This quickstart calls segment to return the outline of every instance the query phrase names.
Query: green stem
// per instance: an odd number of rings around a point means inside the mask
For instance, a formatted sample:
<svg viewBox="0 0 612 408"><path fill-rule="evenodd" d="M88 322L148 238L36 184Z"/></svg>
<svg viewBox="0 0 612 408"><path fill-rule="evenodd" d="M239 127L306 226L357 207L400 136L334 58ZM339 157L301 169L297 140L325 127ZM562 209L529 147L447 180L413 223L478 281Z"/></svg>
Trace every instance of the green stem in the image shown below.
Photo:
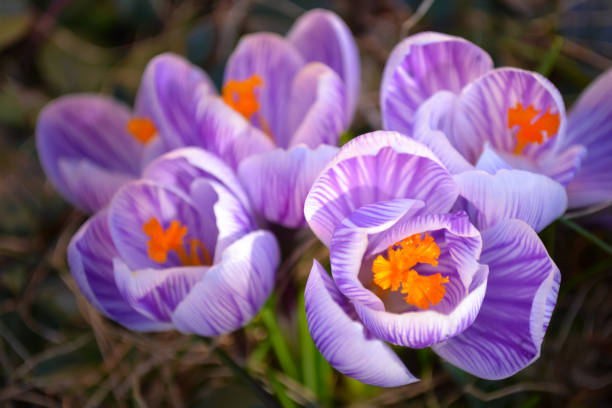
<svg viewBox="0 0 612 408"><path fill-rule="evenodd" d="M268 331L269 338L282 371L293 379L299 380L297 367L292 358L288 345L283 336L277 323L274 311L275 302L273 296L268 302L261 311L262 320Z"/></svg>
<svg viewBox="0 0 612 408"><path fill-rule="evenodd" d="M239 365L223 350L213 345L211 339L207 338L202 338L203 341L210 347L212 352L233 372L234 376L240 380L249 387L265 407L274 408L281 408L281 405L277 399L271 394L266 391L261 384L261 383L251 376L244 368Z"/></svg>
<svg viewBox="0 0 612 408"><path fill-rule="evenodd" d="M568 219L564 218L559 218L560 222L572 229L587 239L604 251L610 255L612 255L612 246L611 246L593 234L574 222Z"/></svg>

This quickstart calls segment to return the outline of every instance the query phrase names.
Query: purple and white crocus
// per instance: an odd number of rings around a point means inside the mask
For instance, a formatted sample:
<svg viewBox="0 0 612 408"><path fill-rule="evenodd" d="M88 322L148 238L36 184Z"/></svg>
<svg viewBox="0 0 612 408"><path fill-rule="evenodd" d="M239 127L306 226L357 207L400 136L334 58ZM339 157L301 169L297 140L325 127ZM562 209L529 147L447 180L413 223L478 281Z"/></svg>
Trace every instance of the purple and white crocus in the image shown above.
<svg viewBox="0 0 612 408"><path fill-rule="evenodd" d="M397 386L418 381L386 343L413 348L430 347L447 361L477 376L488 379L500 379L514 374L538 358L541 344L555 304L561 275L534 230L553 219L565 208L565 192L561 186L545 176L521 170L500 170L494 176L474 169L454 176L433 152L423 144L396 132L379 131L360 136L343 146L315 181L305 203L305 215L309 225L322 242L330 248L331 277L316 260L307 283L305 297L309 330L322 355L339 371L362 382L379 386Z"/></svg>
<svg viewBox="0 0 612 408"><path fill-rule="evenodd" d="M385 67L380 94L384 129L402 132L410 136L427 135L427 139L417 139L432 148L453 174L476 168L492 173L503 168L516 168L547 175L567 188L569 208L590 206L612 200L612 160L612 109L605 96L612 90L612 71L605 74L585 92L567 117L563 100L555 86L539 74L515 68L493 68L492 60L485 51L465 39L428 31L409 37L395 47ZM426 128L437 132L420 132L417 128Z"/></svg>
<svg viewBox="0 0 612 408"><path fill-rule="evenodd" d="M175 329L204 336L214 336L232 331L248 323L263 305L273 288L275 273L279 260L278 244L271 233L258 229L246 194L232 170L214 155L198 148L183 148L168 153L154 160L144 169L142 177L124 184L114 195L109 204L87 221L73 237L68 248L69 265L75 280L88 301L103 314L130 329L140 331L155 331Z"/></svg>
<svg viewBox="0 0 612 408"><path fill-rule="evenodd" d="M303 203L314 178L336 151L340 133L347 129L357 103L360 81L360 68L357 47L348 28L336 14L323 10L313 10L298 19L286 38L270 33L258 33L245 36L230 57L226 68L222 96L218 95L206 73L177 55L165 54L155 57L146 67L133 110L107 97L94 95L70 95L51 102L40 115L37 130L38 151L45 171L56 188L74 205L88 212L94 212L104 207L120 186L140 176L142 169L151 159L166 151L187 146L197 146L214 153L239 173L256 210L269 220L290 227L304 226ZM95 179L95 189L90 182Z"/></svg>

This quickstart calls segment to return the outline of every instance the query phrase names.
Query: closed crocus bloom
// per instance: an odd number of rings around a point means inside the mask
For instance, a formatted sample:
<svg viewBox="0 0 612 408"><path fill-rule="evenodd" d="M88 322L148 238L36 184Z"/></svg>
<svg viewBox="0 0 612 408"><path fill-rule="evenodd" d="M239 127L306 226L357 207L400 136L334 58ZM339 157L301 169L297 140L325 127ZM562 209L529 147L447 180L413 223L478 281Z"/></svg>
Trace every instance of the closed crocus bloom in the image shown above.
<svg viewBox="0 0 612 408"><path fill-rule="evenodd" d="M321 353L339 371L360 381L379 386L397 386L417 381L386 343L413 348L430 347L447 361L479 377L490 379L505 378L524 368L536 359L555 304L561 275L533 229L560 211L552 201L564 199L564 189L547 177L519 170L500 170L494 176L477 170L453 176L438 157L426 146L399 133L381 131L360 136L345 145L316 179L306 201L305 214L311 228L330 249L331 276L315 261L305 290L306 310L310 332ZM487 177L496 177L493 189Z"/></svg>
<svg viewBox="0 0 612 408"><path fill-rule="evenodd" d="M289 227L304 227L303 204L307 193L315 177L336 152L340 134L347 128L354 111L359 91L359 62L357 48L347 26L332 11L314 10L299 18L286 38L270 33L255 33L243 37L228 60L221 97L202 99L198 107L201 140L185 140L184 144L196 144L219 155L237 170L256 210L270 221ZM231 139L213 130L219 127L232 127L242 129ZM251 149L255 146L266 151L253 154ZM244 159L247 154L236 155L247 149L250 157Z"/></svg>
<svg viewBox="0 0 612 408"><path fill-rule="evenodd" d="M609 158L612 151L612 132L609 124L612 110L603 98L612 86L611 75L606 75L585 92L567 118L563 99L553 84L537 73L511 68L493 69L492 61L485 51L464 39L431 32L411 36L396 46L387 63L381 87L381 105L385 129L399 131L413 137L426 134L428 139L418 139L436 152L453 173L476 168L492 173L500 169L517 168L546 175L567 188L570 207L581 207L612 200L612 181ZM439 132L419 132L416 128L425 128ZM456 152L448 151L447 146L452 146Z"/></svg>
<svg viewBox="0 0 612 408"><path fill-rule="evenodd" d="M68 258L71 271L80 289L90 303L106 316L133 330L150 331L177 329L181 332L212 336L232 331L246 324L259 310L272 290L279 257L277 242L272 234L257 228L248 199L232 170L214 155L197 148L185 148L172 151L152 161L144 170L141 178L127 183L118 190L108 205L86 222L72 239L68 248Z"/></svg>
<svg viewBox="0 0 612 408"><path fill-rule="evenodd" d="M91 213L99 210L107 204L112 196L123 184L140 176L145 165L152 159L172 147L167 141L185 134L191 135L194 131L196 106L199 99L214 92L214 87L205 73L182 58L171 54L163 54L153 59L145 70L133 110L121 103L103 95L79 94L64 96L49 103L40 114L36 130L38 154L45 172L53 184L67 200L84 211Z"/></svg>

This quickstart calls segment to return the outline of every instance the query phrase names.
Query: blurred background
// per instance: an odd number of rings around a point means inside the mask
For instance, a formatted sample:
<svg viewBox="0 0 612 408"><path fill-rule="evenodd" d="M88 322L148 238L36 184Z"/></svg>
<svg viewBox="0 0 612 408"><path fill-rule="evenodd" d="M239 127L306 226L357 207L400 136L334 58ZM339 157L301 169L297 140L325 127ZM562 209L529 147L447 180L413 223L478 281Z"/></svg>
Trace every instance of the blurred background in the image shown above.
<svg viewBox="0 0 612 408"><path fill-rule="evenodd" d="M307 333L302 293L313 256L324 262L328 252L307 231L297 235L286 247L290 254L280 268L278 291L254 321L237 332L208 341L171 332L151 335L130 332L102 317L81 297L64 260L68 241L85 217L62 200L45 178L38 161L35 146L35 129L38 112L48 101L70 92L102 92L131 104L147 61L159 52L174 51L205 69L219 86L227 57L242 34L262 30L284 34L303 12L316 6L334 10L345 20L357 39L362 61L362 92L356 119L343 140L380 127L378 92L383 67L390 50L403 36L423 30L433 30L462 36L486 49L498 65L510 65L535 70L549 77L563 93L567 107L598 74L612 67L612 0L460 0L456 1L344 0L333 1L263 0L223 1L183 0L0 0L0 405L10 407L170 407L263 406L257 395L262 389L275 396L284 407L310 406L401 407L469 407L612 406L612 256L594 241L612 242L612 211L608 209L552 225L540 234L563 276L558 303L542 348L542 356L533 365L505 381L482 381L444 363L429 350L399 350L412 372L423 381L397 389L381 389L360 384L334 371L318 353ZM261 384L261 389L248 384L226 357L228 356Z"/></svg>

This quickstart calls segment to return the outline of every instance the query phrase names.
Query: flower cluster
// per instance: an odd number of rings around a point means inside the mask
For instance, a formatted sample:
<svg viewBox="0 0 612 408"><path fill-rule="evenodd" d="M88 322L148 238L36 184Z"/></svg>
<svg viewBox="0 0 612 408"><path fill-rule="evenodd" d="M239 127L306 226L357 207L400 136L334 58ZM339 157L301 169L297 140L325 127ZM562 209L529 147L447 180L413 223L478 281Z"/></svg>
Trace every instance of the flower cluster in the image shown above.
<svg viewBox="0 0 612 408"><path fill-rule="evenodd" d="M228 60L220 93L204 71L173 54L160 54L146 66L133 109L100 95L68 95L51 102L38 116L37 141L41 164L52 183L69 202L92 216L71 239L67 256L74 279L87 300L105 315L133 331L172 330L212 337L235 330L252 320L273 290L280 254L277 238L267 229L270 223L293 229L309 227L330 250L331 275L315 260L306 286L305 301L309 330L322 355L339 371L368 384L393 387L417 381L388 344L413 348L430 347L444 359L482 379L507 378L536 360L555 305L561 274L536 234L569 209L598 205L612 200L612 110L605 97L612 88L612 70L602 76L582 95L566 118L563 100L554 85L537 73L511 68L495 68L486 52L463 39L437 33L421 33L405 39L393 51L385 67L380 94L384 130L363 134L338 149L339 135L348 128L357 107L360 84L359 54L348 27L330 11L314 10L301 17L285 37L265 32L244 36Z"/></svg>

